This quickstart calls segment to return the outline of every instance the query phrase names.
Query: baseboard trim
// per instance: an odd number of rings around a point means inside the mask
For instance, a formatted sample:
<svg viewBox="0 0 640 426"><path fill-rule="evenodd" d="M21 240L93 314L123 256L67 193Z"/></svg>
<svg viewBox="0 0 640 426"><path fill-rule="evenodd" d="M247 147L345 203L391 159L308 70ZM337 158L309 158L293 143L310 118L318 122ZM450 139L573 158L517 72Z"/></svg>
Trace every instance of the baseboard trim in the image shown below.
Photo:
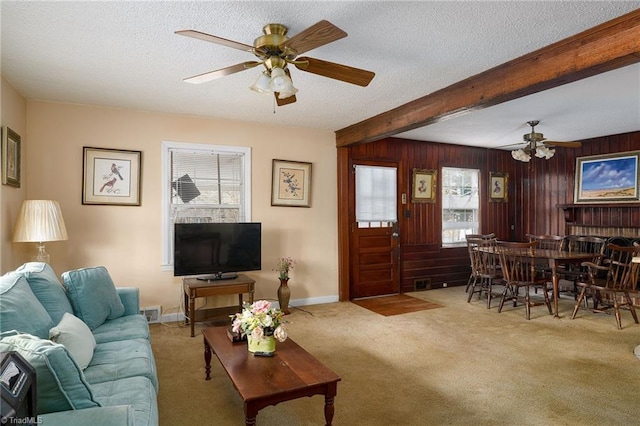
<svg viewBox="0 0 640 426"><path fill-rule="evenodd" d="M338 295L332 296L327 296L307 298L301 299L297 299L290 301L290 306L294 307L298 307L321 304L334 303L339 301ZM161 314L161 322L163 323L185 321L185 316L183 312ZM273 304L279 308L279 303L277 301Z"/></svg>

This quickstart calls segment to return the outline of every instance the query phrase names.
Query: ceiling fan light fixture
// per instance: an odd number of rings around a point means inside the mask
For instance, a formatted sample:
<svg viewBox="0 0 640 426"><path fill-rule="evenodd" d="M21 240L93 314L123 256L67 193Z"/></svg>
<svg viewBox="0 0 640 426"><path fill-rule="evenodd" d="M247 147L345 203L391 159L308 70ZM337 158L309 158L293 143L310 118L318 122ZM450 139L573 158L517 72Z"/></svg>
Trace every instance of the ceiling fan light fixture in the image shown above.
<svg viewBox="0 0 640 426"><path fill-rule="evenodd" d="M291 83L290 87L286 88L282 91L278 92L278 98L281 99L285 99L290 97L294 95L298 92L298 88L297 90Z"/></svg>
<svg viewBox="0 0 640 426"><path fill-rule="evenodd" d="M512 157L517 160L520 161L524 162L528 162L530 161L530 157L523 149L519 149L511 152Z"/></svg>
<svg viewBox="0 0 640 426"><path fill-rule="evenodd" d="M540 146L536 148L535 156L539 158L544 158L548 160L549 159L553 157L556 151L545 146Z"/></svg>
<svg viewBox="0 0 640 426"><path fill-rule="evenodd" d="M250 88L252 90L258 93L267 94L273 93L271 92L270 85L271 78L267 71L263 71L260 75L256 81Z"/></svg>
<svg viewBox="0 0 640 426"><path fill-rule="evenodd" d="M284 93L288 93L287 98L298 91L293 85L292 81L285 73L284 69L278 67L274 67L271 71L271 80L269 85L270 89L274 92ZM283 99L282 97L279 99Z"/></svg>

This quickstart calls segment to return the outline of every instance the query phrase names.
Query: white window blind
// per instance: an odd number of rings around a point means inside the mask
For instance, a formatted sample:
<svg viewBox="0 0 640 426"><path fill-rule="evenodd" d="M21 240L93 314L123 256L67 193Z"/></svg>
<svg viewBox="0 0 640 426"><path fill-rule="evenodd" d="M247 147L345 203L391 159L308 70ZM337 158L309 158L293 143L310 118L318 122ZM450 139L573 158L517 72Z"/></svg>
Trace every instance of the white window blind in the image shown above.
<svg viewBox="0 0 640 426"><path fill-rule="evenodd" d="M355 165L356 195L356 222L397 222L397 199L396 168L391 167Z"/></svg>
<svg viewBox="0 0 640 426"><path fill-rule="evenodd" d="M442 246L454 246L466 244L465 235L470 234L477 234L479 229L479 170L472 169L452 168L442 167Z"/></svg>
<svg viewBox="0 0 640 426"><path fill-rule="evenodd" d="M230 147L214 145L188 144L165 142L163 146L163 185L164 189L163 206L163 265L168 266L173 264L173 224L178 223L245 222L250 222L250 149L242 147Z"/></svg>

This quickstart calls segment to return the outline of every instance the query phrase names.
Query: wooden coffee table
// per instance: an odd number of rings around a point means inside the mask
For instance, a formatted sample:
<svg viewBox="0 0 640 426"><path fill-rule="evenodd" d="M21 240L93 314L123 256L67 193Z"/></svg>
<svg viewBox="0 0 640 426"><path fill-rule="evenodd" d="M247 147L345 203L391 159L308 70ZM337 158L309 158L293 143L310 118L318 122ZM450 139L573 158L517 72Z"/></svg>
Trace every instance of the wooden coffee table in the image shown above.
<svg viewBox="0 0 640 426"><path fill-rule="evenodd" d="M319 394L325 396L324 414L327 425L331 425L334 413L334 399L337 393L337 382L342 379L289 338L284 342L278 342L274 357L257 357L247 351L247 342L232 343L227 336L227 327L210 327L202 330L204 341L204 352L206 380L210 380L211 360L212 351L216 355L244 402L246 425L255 425L258 411L265 407L305 396L308 397Z"/></svg>

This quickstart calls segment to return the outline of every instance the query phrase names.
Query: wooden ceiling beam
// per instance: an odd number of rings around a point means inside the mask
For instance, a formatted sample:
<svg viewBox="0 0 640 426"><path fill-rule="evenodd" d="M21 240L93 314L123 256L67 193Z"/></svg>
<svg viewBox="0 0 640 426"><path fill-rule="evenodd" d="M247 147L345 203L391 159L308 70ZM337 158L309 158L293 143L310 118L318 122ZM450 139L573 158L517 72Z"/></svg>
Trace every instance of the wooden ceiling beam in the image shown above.
<svg viewBox="0 0 640 426"><path fill-rule="evenodd" d="M371 142L476 110L492 106L635 63L640 62L640 8L622 16L473 76L425 96L350 126L336 131L336 145L340 147Z"/></svg>

